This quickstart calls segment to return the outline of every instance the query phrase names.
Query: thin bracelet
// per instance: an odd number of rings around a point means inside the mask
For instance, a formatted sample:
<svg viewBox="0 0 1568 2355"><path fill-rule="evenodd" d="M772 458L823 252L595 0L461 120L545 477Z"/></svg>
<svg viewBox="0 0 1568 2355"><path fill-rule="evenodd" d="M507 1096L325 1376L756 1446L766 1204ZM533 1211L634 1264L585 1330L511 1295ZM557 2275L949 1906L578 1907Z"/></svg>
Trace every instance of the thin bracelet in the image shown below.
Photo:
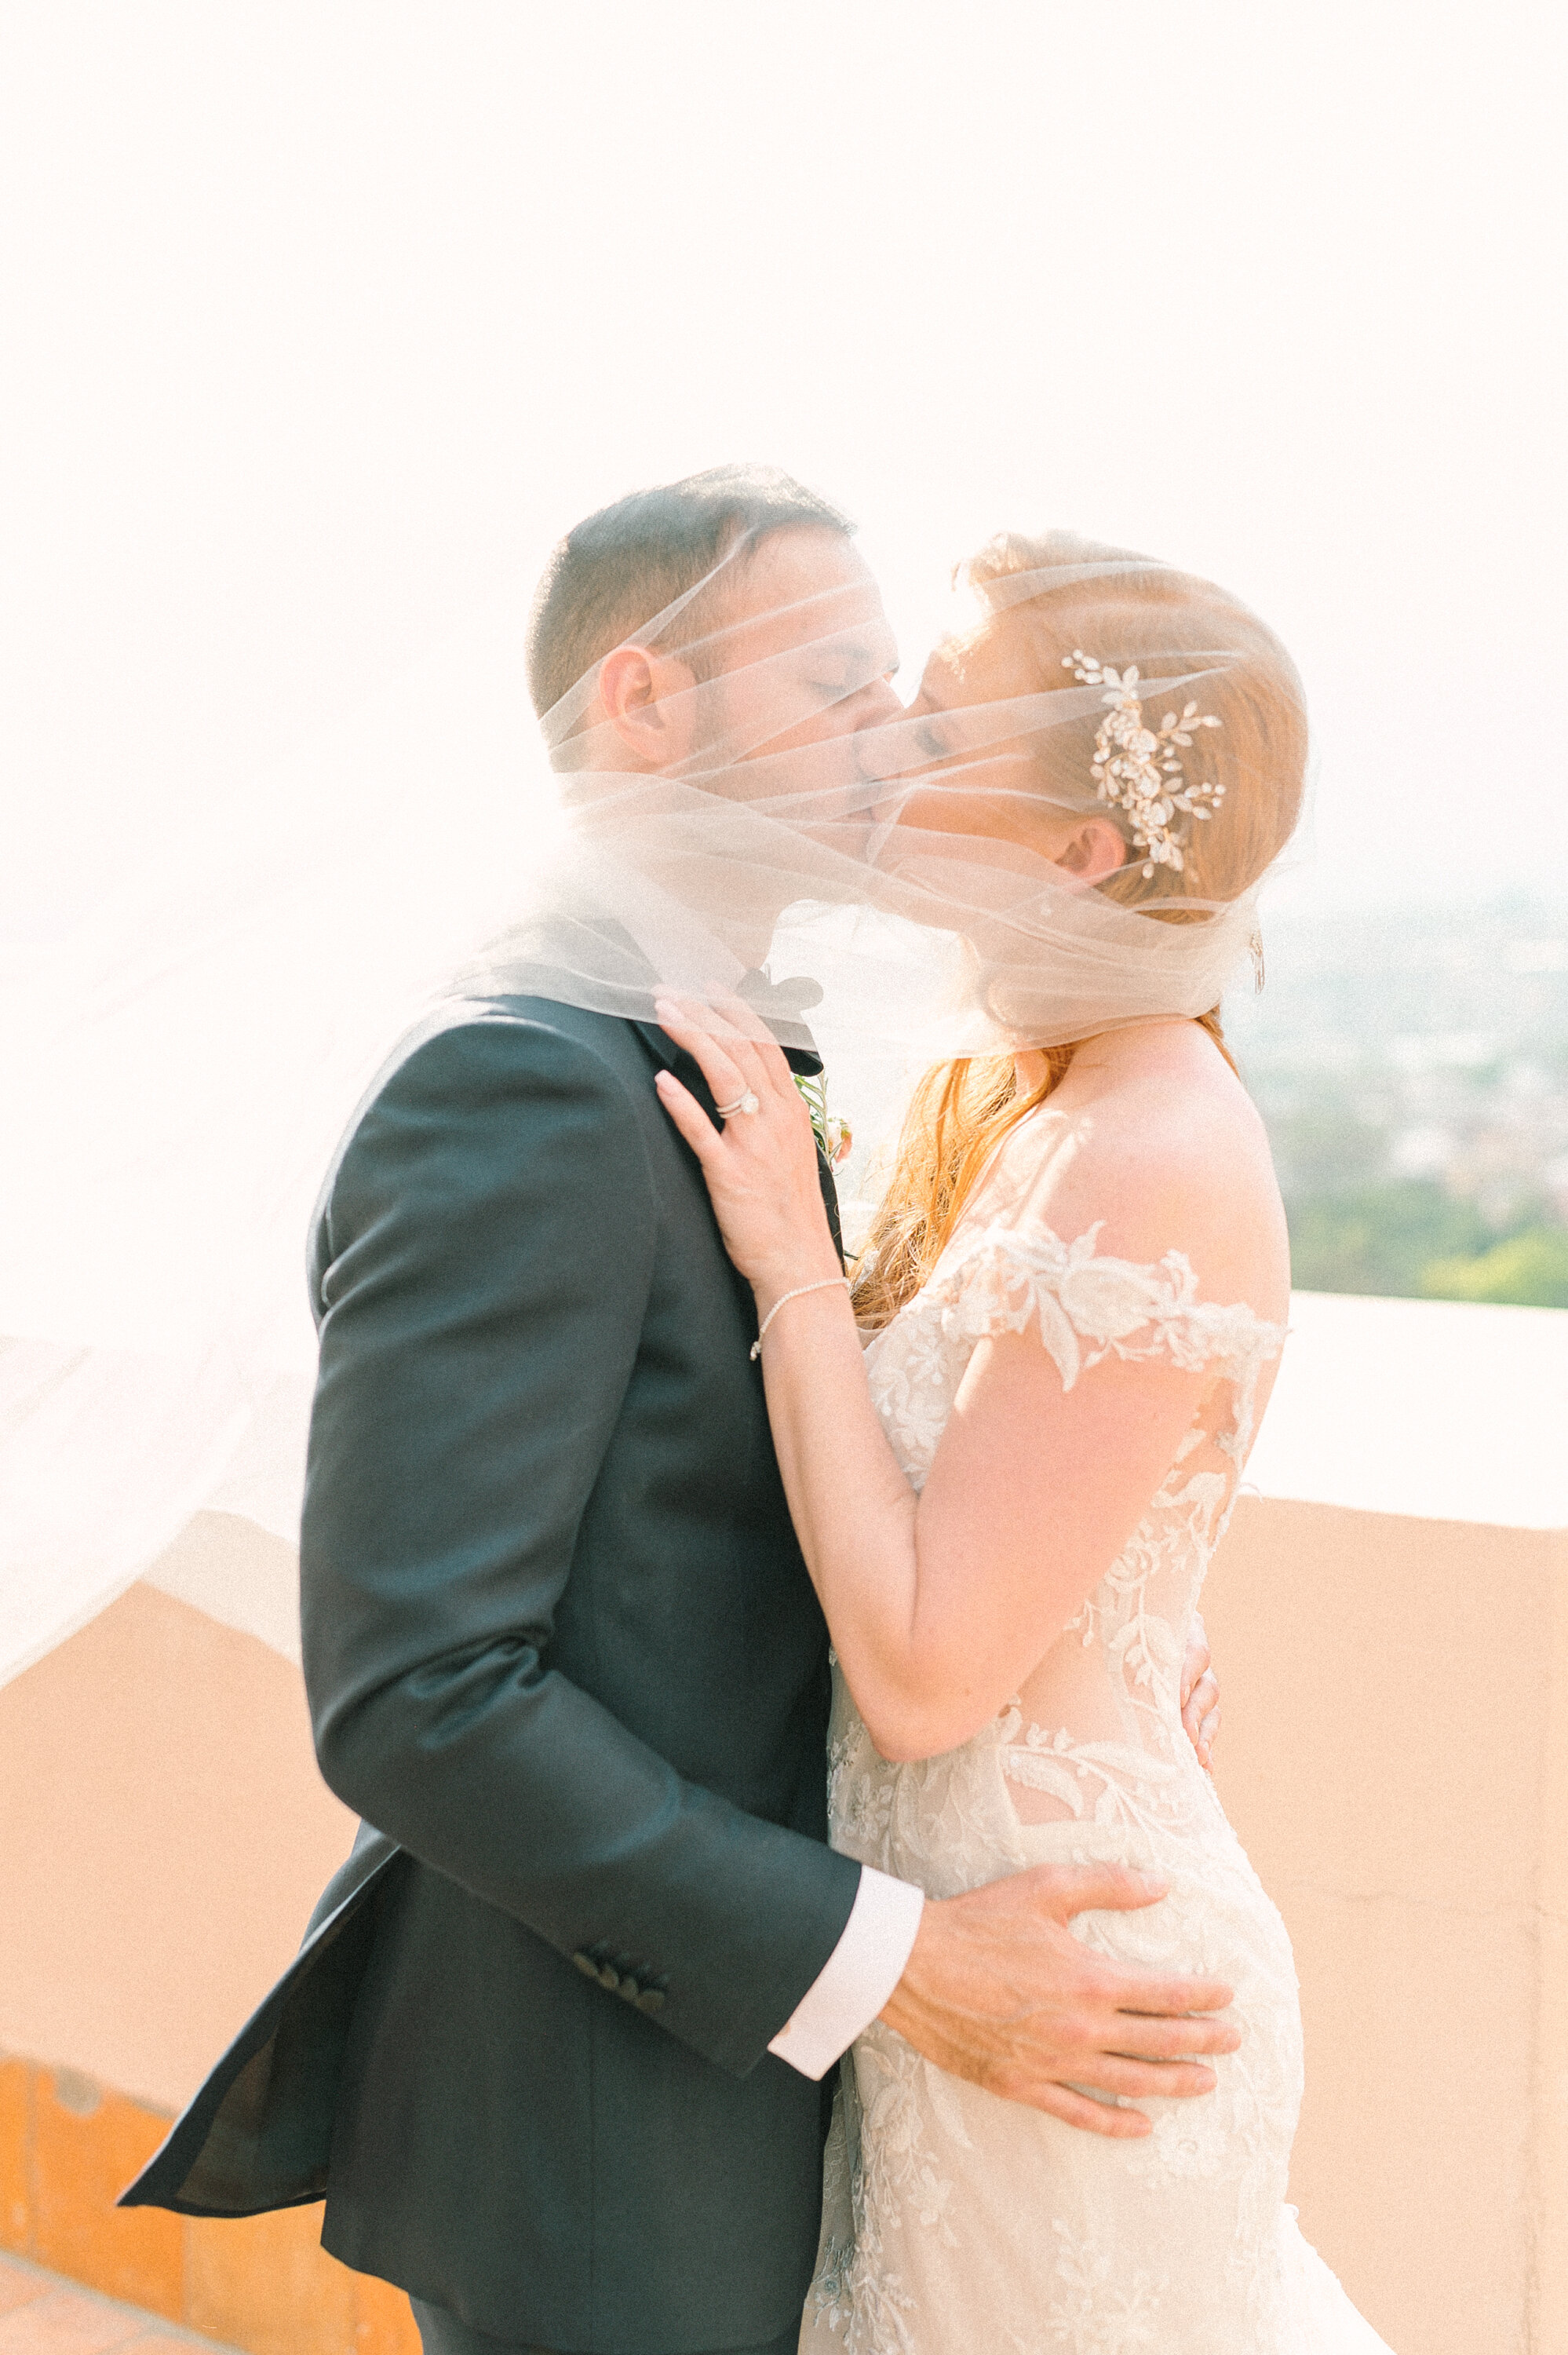
<svg viewBox="0 0 1568 2355"><path fill-rule="evenodd" d="M847 1275L833 1279L827 1279L787 1292L775 1302L763 1321L749 1352L750 1360L755 1362L760 1355L762 1340L773 1320L782 1306L795 1298L839 1285L849 1287L851 1279Z"/></svg>

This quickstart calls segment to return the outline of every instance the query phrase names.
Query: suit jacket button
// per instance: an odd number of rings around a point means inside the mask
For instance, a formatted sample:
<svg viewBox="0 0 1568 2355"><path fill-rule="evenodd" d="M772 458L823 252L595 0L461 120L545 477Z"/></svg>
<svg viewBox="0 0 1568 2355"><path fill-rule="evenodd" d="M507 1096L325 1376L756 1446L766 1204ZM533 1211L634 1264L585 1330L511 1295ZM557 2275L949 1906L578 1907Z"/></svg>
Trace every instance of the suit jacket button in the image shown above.
<svg viewBox="0 0 1568 2355"><path fill-rule="evenodd" d="M640 1992L634 1998L636 2007L640 2011L649 2014L655 2014L663 2007L665 2000L664 1991L656 1987L650 1987Z"/></svg>
<svg viewBox="0 0 1568 2355"><path fill-rule="evenodd" d="M590 1956L583 1951L573 1952L571 1959L576 1967L587 1977L599 1979L599 1968Z"/></svg>

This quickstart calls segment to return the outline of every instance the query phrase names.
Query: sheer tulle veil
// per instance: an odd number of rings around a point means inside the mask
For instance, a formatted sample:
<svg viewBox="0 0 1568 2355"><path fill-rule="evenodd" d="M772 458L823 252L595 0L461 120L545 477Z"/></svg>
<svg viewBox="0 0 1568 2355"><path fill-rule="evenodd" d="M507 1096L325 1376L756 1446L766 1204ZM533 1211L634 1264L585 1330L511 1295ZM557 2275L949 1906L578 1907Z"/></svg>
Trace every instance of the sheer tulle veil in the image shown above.
<svg viewBox="0 0 1568 2355"><path fill-rule="evenodd" d="M1014 690L906 717L883 684L896 657L874 582L859 562L810 560L849 542L823 525L796 528L787 596L765 531L737 528L709 569L592 660L536 724L523 690L521 605L498 607L385 703L260 783L199 841L166 846L61 941L6 956L1 1045L7 1107L0 1298L0 1678L17 1672L155 1563L196 1512L228 1511L291 1543L297 1523L314 1346L301 1264L313 1201L345 1123L409 1028L455 997L535 996L647 1022L660 991L737 994L780 1042L823 1051L836 1101L863 1135L895 1114L900 1080L942 1056L1075 1040L1112 1026L1213 1007L1255 938L1257 884L1291 829L1305 751L1299 687L1278 645L1236 601L1149 559L1064 541L1001 542L970 570L970 634L1014 630L1028 657ZM1128 854L1112 885L1085 885L1042 848L1041 815L1115 825ZM652 684L667 758L604 692L607 659L631 649ZM283 1549L271 1590L232 1596L230 1616L287 1650L296 1618ZM1265 797L1275 815L1230 863L1200 856Z"/></svg>

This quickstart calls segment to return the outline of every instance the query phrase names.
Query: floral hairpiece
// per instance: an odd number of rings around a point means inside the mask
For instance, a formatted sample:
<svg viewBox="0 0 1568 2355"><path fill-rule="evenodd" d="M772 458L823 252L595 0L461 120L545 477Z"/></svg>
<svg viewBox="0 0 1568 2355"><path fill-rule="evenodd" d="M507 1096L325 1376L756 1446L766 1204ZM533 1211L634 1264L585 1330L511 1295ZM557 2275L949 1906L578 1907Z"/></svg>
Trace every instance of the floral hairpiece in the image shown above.
<svg viewBox="0 0 1568 2355"><path fill-rule="evenodd" d="M1181 872L1184 866L1182 845L1171 823L1179 811L1196 820L1208 820L1226 793L1224 783L1187 783L1175 747L1190 748L1196 727L1221 728L1219 718L1198 714L1196 701L1188 700L1180 715L1168 712L1157 732L1145 726L1139 695L1139 671L1135 665L1119 671L1076 649L1061 661L1081 683L1107 689L1102 700L1110 708L1097 733L1091 771L1100 800L1127 812L1135 847L1147 853L1142 876L1151 878L1158 865Z"/></svg>

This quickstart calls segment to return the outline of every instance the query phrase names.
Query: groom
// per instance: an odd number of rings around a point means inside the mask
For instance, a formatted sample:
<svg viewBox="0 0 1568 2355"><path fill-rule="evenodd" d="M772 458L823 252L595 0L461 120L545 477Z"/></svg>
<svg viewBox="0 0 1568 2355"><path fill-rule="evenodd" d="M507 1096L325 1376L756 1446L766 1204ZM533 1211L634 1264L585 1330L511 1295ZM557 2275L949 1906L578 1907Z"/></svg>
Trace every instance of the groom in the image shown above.
<svg viewBox="0 0 1568 2355"><path fill-rule="evenodd" d="M304 1664L323 1774L366 1821L291 1966L125 2199L216 2216L326 2199L324 2246L410 2291L429 2355L530 2348L588 2355L792 2354L818 2241L823 2113L834 2062L878 2013L935 2064L1101 2132L1141 2131L1139 2114L1071 2090L1201 2095L1213 2082L1197 2057L1233 2047L1223 1987L1118 1973L1071 1937L1074 1913L1152 1902L1160 1888L1117 1869L1044 1868L938 1902L826 1847L827 1636L787 1514L756 1369L750 1292L724 1254L697 1165L658 1104L654 1074L671 1066L712 1111L701 1077L658 1028L537 998L500 996L452 1006L411 1037L342 1146L319 1206L310 1267L321 1345L301 1549ZM847 596L880 645L887 624L842 517L784 476L729 469L626 499L579 526L556 549L532 616L529 683L541 713L612 650L586 717L630 773L667 763L693 668L622 641L746 542L722 576L726 632L758 663L821 595ZM792 740L847 738L898 709L876 664Z"/></svg>

